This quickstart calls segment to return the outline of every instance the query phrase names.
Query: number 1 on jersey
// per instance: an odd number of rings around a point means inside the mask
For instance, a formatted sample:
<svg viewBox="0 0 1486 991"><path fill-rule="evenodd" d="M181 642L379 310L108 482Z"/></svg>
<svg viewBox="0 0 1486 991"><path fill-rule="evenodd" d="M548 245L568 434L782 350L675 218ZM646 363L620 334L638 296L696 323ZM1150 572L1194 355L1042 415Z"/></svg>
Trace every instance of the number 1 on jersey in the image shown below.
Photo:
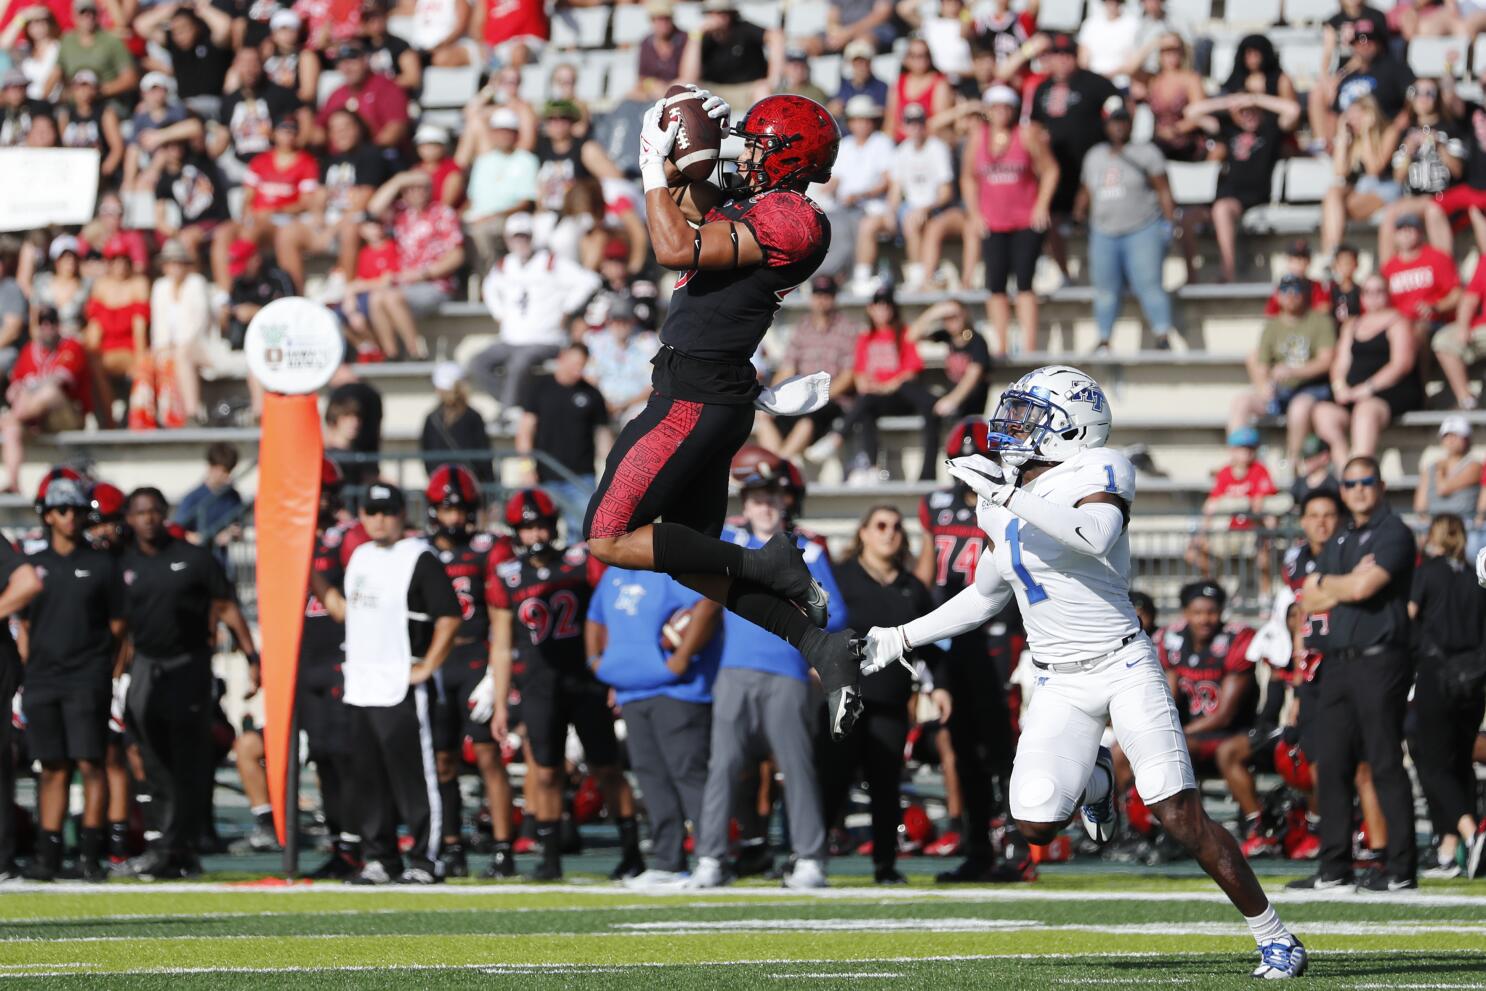
<svg viewBox="0 0 1486 991"><path fill-rule="evenodd" d="M1034 605L1046 600L1048 596L1043 586L1036 583L1022 561L1020 541L1020 519L1014 518L1007 525L1005 536L1009 549L1013 570L1024 585L1028 605Z"/></svg>

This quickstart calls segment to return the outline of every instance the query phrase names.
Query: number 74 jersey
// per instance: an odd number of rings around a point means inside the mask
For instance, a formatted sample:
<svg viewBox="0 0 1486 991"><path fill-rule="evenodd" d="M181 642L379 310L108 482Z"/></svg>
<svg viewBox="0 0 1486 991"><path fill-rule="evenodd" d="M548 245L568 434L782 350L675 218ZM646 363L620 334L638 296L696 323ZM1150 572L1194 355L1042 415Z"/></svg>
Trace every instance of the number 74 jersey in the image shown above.
<svg viewBox="0 0 1486 991"><path fill-rule="evenodd" d="M979 567L994 566L998 575L1013 588L1026 629L1029 648L1037 659L1047 664L1091 660L1113 651L1126 636L1140 629L1129 599L1130 557L1128 527L1104 558L1080 553L1051 538L1004 507L982 503L978 510L978 522L994 546ZM1085 450L1023 486L1026 491L1059 506L1072 507L1090 495L1105 492L1117 495L1130 507L1135 496L1135 470L1126 457L1117 451L1100 448Z"/></svg>

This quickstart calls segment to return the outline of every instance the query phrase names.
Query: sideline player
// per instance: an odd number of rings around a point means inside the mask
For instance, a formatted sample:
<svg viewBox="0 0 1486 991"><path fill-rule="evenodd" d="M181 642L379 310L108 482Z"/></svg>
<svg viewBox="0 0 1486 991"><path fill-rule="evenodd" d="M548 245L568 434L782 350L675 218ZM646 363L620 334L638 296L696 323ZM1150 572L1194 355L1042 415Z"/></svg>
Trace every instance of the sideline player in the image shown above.
<svg viewBox="0 0 1486 991"><path fill-rule="evenodd" d="M1130 552L1127 525L1135 488L1135 469L1121 453L1104 448L1112 424L1106 397L1094 379L1068 366L1046 366L1027 374L1003 394L990 426L988 452L951 460L950 471L978 493L977 519L989 542L970 586L934 612L897 628L874 627L866 637L864 674L900 660L914 646L975 630L1016 595L1025 626L1039 685L1024 713L1010 787L1011 812L1022 834L1033 844L1050 843L1080 805L1084 824L1095 842L1106 843L1117 825L1111 756L1099 743L1108 719L1133 768L1138 793L1169 834L1201 864L1247 920L1261 953L1256 978L1295 978L1306 970L1307 952L1281 922L1231 834L1208 817L1202 806L1182 726L1152 641L1141 631L1129 598Z"/></svg>
<svg viewBox="0 0 1486 991"><path fill-rule="evenodd" d="M593 555L608 565L666 573L796 647L821 675L833 737L848 733L860 711L859 664L851 631L826 634L826 594L813 580L795 543L782 532L761 548L750 549L718 539L726 512L730 460L751 433L760 386L751 360L784 296L809 279L825 258L830 239L829 221L804 193L809 183L828 181L840 142L840 130L824 107L798 95L775 95L758 102L731 131L746 144L737 166L740 186L727 195L705 181L673 189L666 159L677 138L679 122L661 126L664 99L648 111L642 128L639 164L645 191L647 226L658 262L680 272L655 361L653 397L618 437L587 513L584 531ZM721 98L697 90L707 114L725 121L731 110ZM688 199L702 223L695 228L680 205Z"/></svg>
<svg viewBox="0 0 1486 991"><path fill-rule="evenodd" d="M546 882L562 878L560 835L566 744L570 724L576 731L589 766L621 835L622 858L610 877L622 881L644 872L633 794L621 770L608 687L594 677L587 658L583 634L588 605L605 567L581 542L565 549L556 543L559 512L553 499L542 489L524 489L509 497L504 520L516 535L516 558L498 564L488 599L492 608L491 647L495 709L492 730L495 739L504 739L508 732L512 642L517 622L524 631L521 702L530 756L530 814L534 816L544 858L530 879Z"/></svg>
<svg viewBox="0 0 1486 991"><path fill-rule="evenodd" d="M436 674L440 687L441 708L435 723L436 764L444 813L444 859L446 877L466 877L468 873L462 828L463 812L458 776L464 738L470 738L490 808L494 848L486 878L512 878L516 873L511 849L512 791L498 745L490 734L490 719L472 719L470 696L485 678L489 667L489 637L493 607L487 604L498 564L514 556L509 540L478 531L478 515L484 503L477 479L465 466L445 463L433 471L426 489L430 541L453 586L461 609L461 622L449 658Z"/></svg>

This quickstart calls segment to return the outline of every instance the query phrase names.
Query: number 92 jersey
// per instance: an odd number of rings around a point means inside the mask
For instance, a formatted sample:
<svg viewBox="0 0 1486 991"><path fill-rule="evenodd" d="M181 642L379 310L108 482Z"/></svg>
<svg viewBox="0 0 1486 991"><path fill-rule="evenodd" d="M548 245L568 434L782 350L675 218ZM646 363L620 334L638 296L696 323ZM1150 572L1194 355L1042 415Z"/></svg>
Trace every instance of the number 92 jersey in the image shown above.
<svg viewBox="0 0 1486 991"><path fill-rule="evenodd" d="M1115 650L1126 636L1139 630L1138 620L1129 600L1130 551L1127 527L1106 556L1101 558L1078 552L1048 536L1004 507L982 504L979 522L995 546L990 556L998 575L1013 588L1025 626L1029 650L1042 663L1087 662ZM1086 449L1022 487L1056 506L1071 507L1091 495L1111 492L1131 507L1135 493L1135 470L1124 454L1106 448Z"/></svg>

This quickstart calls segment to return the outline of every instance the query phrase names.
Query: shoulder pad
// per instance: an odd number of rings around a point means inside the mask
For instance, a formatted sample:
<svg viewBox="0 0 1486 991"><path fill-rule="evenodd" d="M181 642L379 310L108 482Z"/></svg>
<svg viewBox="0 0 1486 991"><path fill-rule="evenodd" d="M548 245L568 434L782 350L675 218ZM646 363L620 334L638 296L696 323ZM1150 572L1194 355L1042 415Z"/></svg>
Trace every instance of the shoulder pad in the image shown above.
<svg viewBox="0 0 1486 991"><path fill-rule="evenodd" d="M563 555L563 559L564 563L575 566L583 564L588 559L588 549L586 543L580 543L567 548Z"/></svg>
<svg viewBox="0 0 1486 991"><path fill-rule="evenodd" d="M325 529L321 537L321 541L324 546L329 549L334 549L340 546L344 538L344 531L342 527L338 525Z"/></svg>
<svg viewBox="0 0 1486 991"><path fill-rule="evenodd" d="M938 509L950 506L954 500L954 493L950 490L935 490L925 497L928 506L933 509Z"/></svg>

